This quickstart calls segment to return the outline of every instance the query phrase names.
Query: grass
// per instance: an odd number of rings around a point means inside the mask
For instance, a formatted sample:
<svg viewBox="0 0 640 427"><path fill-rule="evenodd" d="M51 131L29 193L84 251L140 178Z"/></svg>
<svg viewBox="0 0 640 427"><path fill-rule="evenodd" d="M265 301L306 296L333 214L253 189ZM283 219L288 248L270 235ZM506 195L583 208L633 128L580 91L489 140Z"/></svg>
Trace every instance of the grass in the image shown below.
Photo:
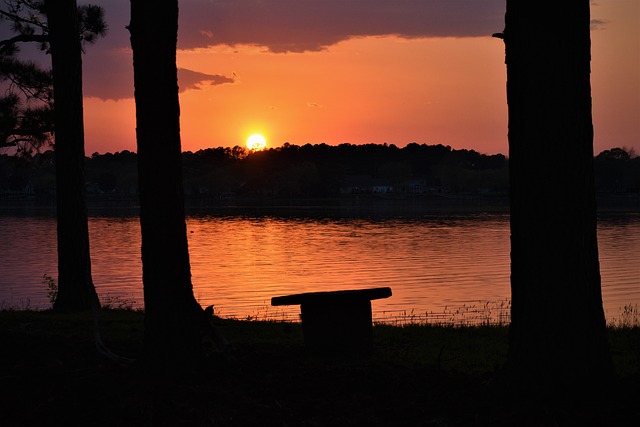
<svg viewBox="0 0 640 427"><path fill-rule="evenodd" d="M626 304L620 311L617 317L614 318L609 324L610 327L615 328L627 329L632 328L640 328L640 313L637 303L636 305L630 304Z"/></svg>
<svg viewBox="0 0 640 427"><path fill-rule="evenodd" d="M507 350L507 327L486 325L457 327L418 323L400 325L376 324L374 328L374 349L370 355L359 357L318 356L305 351L300 323L217 319L217 327L233 344L236 349L231 359L218 355L199 369L197 375L151 377L136 365L123 367L100 358L93 347L91 318L85 314L62 315L47 311L0 311L0 422L3 426L32 425L172 425L250 426L423 425L446 426L489 425L605 425L635 424L640 414L637 408L640 384L640 328L622 325L608 328L612 351L619 379L607 394L606 402L587 401L563 405L535 402L517 402L495 380L506 360ZM103 339L111 350L123 356L135 357L142 352L143 313L139 311L108 309L101 311Z"/></svg>

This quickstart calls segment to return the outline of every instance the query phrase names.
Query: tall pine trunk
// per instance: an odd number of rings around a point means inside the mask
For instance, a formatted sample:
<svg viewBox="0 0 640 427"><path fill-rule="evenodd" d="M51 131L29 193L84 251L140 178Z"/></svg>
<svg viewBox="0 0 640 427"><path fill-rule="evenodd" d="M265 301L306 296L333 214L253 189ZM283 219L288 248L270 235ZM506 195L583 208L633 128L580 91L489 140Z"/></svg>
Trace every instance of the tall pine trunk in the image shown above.
<svg viewBox="0 0 640 427"><path fill-rule="evenodd" d="M509 363L514 384L547 390L591 384L599 384L612 373L612 365L608 346L602 301L596 230L596 206L593 171L593 134L590 77L590 21L589 0L562 1L545 8L532 1L508 0L504 38L506 49L511 199L511 263L512 319L509 341Z"/></svg>
<svg viewBox="0 0 640 427"><path fill-rule="evenodd" d="M88 218L85 197L84 140L81 43L80 45L77 5L75 0L46 0L46 6L49 29L53 79L54 102L56 180L58 259L58 292L54 307L57 311L80 311L98 307L99 303L92 279L88 227Z"/></svg>
<svg viewBox="0 0 640 427"><path fill-rule="evenodd" d="M140 211L145 312L145 353L147 360L154 367L168 367L200 357L201 347L198 325L198 314L202 312L193 295L185 220L179 116L179 105L176 60L178 13L178 0L131 0L131 20L129 28L133 52L140 200Z"/></svg>

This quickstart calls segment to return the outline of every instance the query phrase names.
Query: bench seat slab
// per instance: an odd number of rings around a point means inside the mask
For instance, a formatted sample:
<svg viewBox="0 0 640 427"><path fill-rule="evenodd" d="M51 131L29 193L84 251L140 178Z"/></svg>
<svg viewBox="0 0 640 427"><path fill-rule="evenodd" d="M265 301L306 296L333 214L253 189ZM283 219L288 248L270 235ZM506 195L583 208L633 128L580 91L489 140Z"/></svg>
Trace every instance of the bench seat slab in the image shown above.
<svg viewBox="0 0 640 427"><path fill-rule="evenodd" d="M306 302L319 302L324 301L325 303L332 304L342 299L348 300L357 299L363 299L370 300L386 298L392 296L391 288L386 287L375 288L352 290L348 290L324 292L314 292L297 294L275 297L271 299L271 306L294 305L302 304Z"/></svg>

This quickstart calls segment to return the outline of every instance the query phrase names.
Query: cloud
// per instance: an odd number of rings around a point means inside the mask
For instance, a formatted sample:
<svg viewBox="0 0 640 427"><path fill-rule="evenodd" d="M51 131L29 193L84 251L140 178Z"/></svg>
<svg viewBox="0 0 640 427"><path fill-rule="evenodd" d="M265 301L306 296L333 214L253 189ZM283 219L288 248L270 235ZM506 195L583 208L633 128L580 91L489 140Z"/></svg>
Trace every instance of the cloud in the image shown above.
<svg viewBox="0 0 640 427"><path fill-rule="evenodd" d="M227 83L234 83L234 79L232 78L221 75L217 75L207 74L182 68L178 68L178 79L180 90L180 92L191 89L200 89L202 85L206 84L215 85L219 85Z"/></svg>
<svg viewBox="0 0 640 427"><path fill-rule="evenodd" d="M97 44L88 48L83 58L83 92L85 97L95 97L107 100L116 100L120 99L133 98L133 74L132 55L130 50L124 49L105 49L101 46ZM101 43L100 39L97 43Z"/></svg>
<svg viewBox="0 0 640 427"><path fill-rule="evenodd" d="M190 49L220 44L231 45L245 44L265 46L272 52L299 52L320 50L346 39L354 37L392 35L408 38L433 37L469 37L488 36L504 27L505 0L292 0L191 0L182 2L180 11L181 27L179 38L180 49Z"/></svg>
<svg viewBox="0 0 640 427"><path fill-rule="evenodd" d="M105 100L115 100L132 98L134 93L133 80L133 69L131 51L126 49L97 50L88 50L83 60L83 89L85 97L96 97ZM235 78L217 74L208 74L184 68L178 68L178 81L180 92L199 89L204 85L218 85L235 82Z"/></svg>

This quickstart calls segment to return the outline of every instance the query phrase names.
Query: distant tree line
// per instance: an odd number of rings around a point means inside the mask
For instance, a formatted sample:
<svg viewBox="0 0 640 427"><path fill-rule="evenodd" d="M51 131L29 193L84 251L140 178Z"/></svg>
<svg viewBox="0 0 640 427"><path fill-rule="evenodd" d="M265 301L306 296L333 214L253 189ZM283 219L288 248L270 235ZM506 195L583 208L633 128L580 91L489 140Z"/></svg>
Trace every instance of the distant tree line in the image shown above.
<svg viewBox="0 0 640 427"><path fill-rule="evenodd" d="M601 152L594 160L596 191L603 193L623 194L627 193L636 194L640 193L640 157L638 157L633 149L615 148Z"/></svg>
<svg viewBox="0 0 640 427"><path fill-rule="evenodd" d="M182 154L184 167L184 184L187 197L217 200L239 198L325 198L364 193L383 195L506 196L508 192L508 160L503 154L485 155L472 150L455 150L448 146L410 144L403 148L392 145L369 144L363 145L344 144L333 146L324 144L299 146L286 143L281 147L253 152L238 146L231 148L211 148ZM41 196L53 195L55 191L55 161L53 152L47 151L33 155L15 156L0 155L0 193L6 197ZM105 196L136 199L138 193L137 154L126 150L121 152L101 154L95 153L86 159L87 194L94 197ZM615 148L602 152L594 158L597 192L611 194L636 194L640 192L640 158L631 150Z"/></svg>

